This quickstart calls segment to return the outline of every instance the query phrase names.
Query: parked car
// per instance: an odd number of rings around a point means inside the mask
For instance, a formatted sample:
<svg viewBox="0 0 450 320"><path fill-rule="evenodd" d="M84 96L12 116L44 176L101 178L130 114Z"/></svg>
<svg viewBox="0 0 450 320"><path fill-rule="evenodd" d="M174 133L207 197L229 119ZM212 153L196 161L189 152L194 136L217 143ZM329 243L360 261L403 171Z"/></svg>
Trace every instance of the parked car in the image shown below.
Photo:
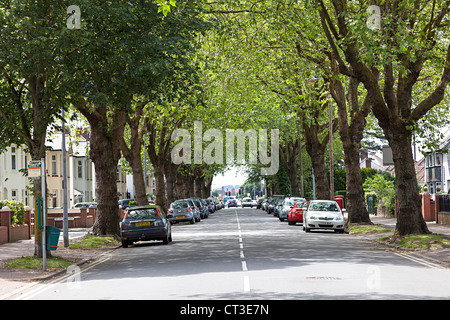
<svg viewBox="0 0 450 320"><path fill-rule="evenodd" d="M253 208L251 207L253 207L253 203L251 198L246 197L245 199L244 197L241 203L242 208L247 207Z"/></svg>
<svg viewBox="0 0 450 320"><path fill-rule="evenodd" d="M122 199L118 201L118 205L121 205L123 210L124 210L130 206L130 202L135 201L135 199Z"/></svg>
<svg viewBox="0 0 450 320"><path fill-rule="evenodd" d="M91 206L95 208L97 207L97 203L95 202L79 202L81 203L77 203L72 207L76 208L80 208L83 207L83 206L87 208L91 207Z"/></svg>
<svg viewBox="0 0 450 320"><path fill-rule="evenodd" d="M273 205L273 214L275 217L279 217L280 208L280 204L281 206L283 202L285 197L283 196L284 197L279 197L275 198Z"/></svg>
<svg viewBox="0 0 450 320"><path fill-rule="evenodd" d="M207 206L209 213L214 213L216 209L215 206L214 202L210 199L203 199L203 203Z"/></svg>
<svg viewBox="0 0 450 320"><path fill-rule="evenodd" d="M310 232L311 229L324 229L333 230L336 232L344 233L344 217L340 208L336 201L328 200L311 200L307 210L304 214L303 230L306 232Z"/></svg>
<svg viewBox="0 0 450 320"><path fill-rule="evenodd" d="M137 241L160 240L165 244L167 244L172 241L171 224L167 215L163 208L158 205L151 205L149 206L144 206L128 207L120 224L122 247L125 248Z"/></svg>
<svg viewBox="0 0 450 320"><path fill-rule="evenodd" d="M304 223L303 222L303 215L306 210L308 206L308 201L297 201L294 205L289 212L288 220L288 224L290 225L294 225L298 222Z"/></svg>
<svg viewBox="0 0 450 320"><path fill-rule="evenodd" d="M172 203L171 203L169 208L168 211L169 217L170 215L169 220L172 223L187 221L188 221L192 224L196 223L195 211L191 209L190 203L186 200L177 200Z"/></svg>
<svg viewBox="0 0 450 320"><path fill-rule="evenodd" d="M235 199L230 199L227 204L228 209L229 208L231 207L235 207L239 206L237 204L237 200Z"/></svg>
<svg viewBox="0 0 450 320"><path fill-rule="evenodd" d="M193 200L195 204L199 210L200 211L200 215L201 219L207 218L209 214L207 207L204 205L202 199L195 197L191 197L193 198L187 198Z"/></svg>
<svg viewBox="0 0 450 320"><path fill-rule="evenodd" d="M188 201L189 205L194 213L195 218L196 222L197 222L201 221L200 210L196 205L193 199L184 199L182 200Z"/></svg>
<svg viewBox="0 0 450 320"><path fill-rule="evenodd" d="M264 199L263 199L261 204L261 208L262 210L268 212L266 213L270 213L268 211L268 208L270 201L271 198L269 197Z"/></svg>
<svg viewBox="0 0 450 320"><path fill-rule="evenodd" d="M295 197L286 197L279 203L277 208L278 210L278 216L280 221L283 221L289 217L289 212L297 201L303 201L307 200L305 198Z"/></svg>
<svg viewBox="0 0 450 320"><path fill-rule="evenodd" d="M267 213L271 213L275 215L275 206L277 205L278 199L283 198L285 197L281 195L274 195L276 196L271 196L268 203L267 209Z"/></svg>
<svg viewBox="0 0 450 320"><path fill-rule="evenodd" d="M256 203L256 209L260 209L262 208L262 204L265 199L263 198L259 198Z"/></svg>

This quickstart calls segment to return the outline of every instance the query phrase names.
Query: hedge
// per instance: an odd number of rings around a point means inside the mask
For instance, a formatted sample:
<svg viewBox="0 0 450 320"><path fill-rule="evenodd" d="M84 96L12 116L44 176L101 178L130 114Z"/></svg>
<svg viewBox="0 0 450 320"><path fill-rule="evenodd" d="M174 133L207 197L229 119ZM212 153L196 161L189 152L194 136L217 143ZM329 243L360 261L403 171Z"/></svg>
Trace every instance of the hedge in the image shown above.
<svg viewBox="0 0 450 320"><path fill-rule="evenodd" d="M11 210L11 224L14 225L20 224L24 224L25 218L25 205L22 203L15 200L0 200L0 209L6 206L10 208Z"/></svg>

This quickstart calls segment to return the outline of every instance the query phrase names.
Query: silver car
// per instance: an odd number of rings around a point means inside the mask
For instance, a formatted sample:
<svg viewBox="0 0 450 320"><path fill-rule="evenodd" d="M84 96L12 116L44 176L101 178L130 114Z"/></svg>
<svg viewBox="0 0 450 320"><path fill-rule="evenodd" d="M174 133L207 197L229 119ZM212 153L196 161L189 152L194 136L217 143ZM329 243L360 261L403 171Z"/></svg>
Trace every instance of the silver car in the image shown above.
<svg viewBox="0 0 450 320"><path fill-rule="evenodd" d="M169 220L173 223L179 222L188 221L192 224L193 224L197 221L196 212L192 208L189 201L187 200L177 200L172 203L171 203L170 207L168 211Z"/></svg>
<svg viewBox="0 0 450 320"><path fill-rule="evenodd" d="M323 229L334 230L335 232L344 233L344 218L341 210L338 205L336 201L326 200L311 200L308 208L303 218L303 230L306 232L310 232L311 229Z"/></svg>
<svg viewBox="0 0 450 320"><path fill-rule="evenodd" d="M306 199L305 198L297 197L287 197L282 201L284 202L279 203L277 208L278 210L278 216L280 221L283 221L288 220L289 216L289 212L297 201L306 201Z"/></svg>

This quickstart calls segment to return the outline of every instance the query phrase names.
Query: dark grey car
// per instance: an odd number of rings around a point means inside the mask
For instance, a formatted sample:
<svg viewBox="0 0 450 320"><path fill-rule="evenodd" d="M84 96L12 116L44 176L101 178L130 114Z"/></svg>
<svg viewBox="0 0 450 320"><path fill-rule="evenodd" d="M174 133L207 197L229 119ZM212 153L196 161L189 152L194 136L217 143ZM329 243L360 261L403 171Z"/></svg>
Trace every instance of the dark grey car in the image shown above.
<svg viewBox="0 0 450 320"><path fill-rule="evenodd" d="M127 208L120 225L121 233L122 247L125 248L137 241L158 240L162 240L165 245L172 241L171 228L171 224L163 208L157 205L149 205L151 206L131 207Z"/></svg>

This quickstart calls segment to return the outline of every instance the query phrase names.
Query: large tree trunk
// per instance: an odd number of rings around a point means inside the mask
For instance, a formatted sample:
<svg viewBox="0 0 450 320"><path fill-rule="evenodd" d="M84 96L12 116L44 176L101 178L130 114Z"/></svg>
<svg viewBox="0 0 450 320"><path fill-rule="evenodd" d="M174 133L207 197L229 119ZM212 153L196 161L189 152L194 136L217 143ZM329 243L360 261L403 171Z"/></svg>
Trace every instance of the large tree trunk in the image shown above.
<svg viewBox="0 0 450 320"><path fill-rule="evenodd" d="M206 177L203 184L203 194L204 198L208 198L211 194L211 188L213 177Z"/></svg>
<svg viewBox="0 0 450 320"><path fill-rule="evenodd" d="M133 117L127 116L127 123L129 124L130 136L130 146L129 148L122 137L120 147L124 156L133 170L133 182L136 205L148 205L148 200L146 194L146 188L142 163L141 154L142 145L143 145L144 126L141 126L141 121L143 114L143 109L147 103L147 101L143 101L136 106Z"/></svg>
<svg viewBox="0 0 450 320"><path fill-rule="evenodd" d="M196 197L203 198L203 190L204 178L200 176L195 176L194 181L194 196Z"/></svg>
<svg viewBox="0 0 450 320"><path fill-rule="evenodd" d="M80 103L77 107L89 121L91 129L90 144L90 151L89 155L95 166L97 211L96 220L93 227L93 234L97 236L106 236L106 235L118 237L120 236L119 216L117 186L117 174L118 162L121 156L120 149L120 141L123 136L126 119L124 111L117 110L111 111L105 106L94 106L94 112L88 107L85 100L81 99Z"/></svg>
<svg viewBox="0 0 450 320"><path fill-rule="evenodd" d="M154 170L155 184L155 203L165 208L166 206L165 188L164 173L164 166L160 161L156 161L158 162L153 163Z"/></svg>
<svg viewBox="0 0 450 320"><path fill-rule="evenodd" d="M172 161L166 161L164 165L164 169L166 181L167 195L167 199L168 205L175 201L176 197L175 179L175 174L174 170L176 170L176 169L175 165L170 162Z"/></svg>
<svg viewBox="0 0 450 320"><path fill-rule="evenodd" d="M393 157L395 168L395 174L397 189L397 196L398 200L397 207L397 221L395 235L400 236L411 234L430 233L423 218L421 208L421 201L415 171L415 166L411 146L411 132L400 125L396 127L391 127L390 134L386 134L389 144L392 149Z"/></svg>
<svg viewBox="0 0 450 320"><path fill-rule="evenodd" d="M91 155L95 168L96 184L96 197L98 212L97 210L96 220L93 227L93 234L97 236L104 236L108 235L113 236L120 236L118 202L117 187L117 170L118 160L114 159L112 152L104 150L101 157L95 156L92 155L95 152L91 152ZM95 144L96 139L90 140Z"/></svg>
<svg viewBox="0 0 450 320"><path fill-rule="evenodd" d="M128 162L132 170L133 174L133 182L135 198L137 205L148 205L148 200L146 194L146 189L141 157L141 141L139 141L135 135L137 133L135 128L131 128L131 145L129 149L126 145L123 139L122 140L121 149L124 156Z"/></svg>
<svg viewBox="0 0 450 320"><path fill-rule="evenodd" d="M299 140L298 139L294 141L285 141L285 145L284 152L282 152L282 156L280 157L283 162L289 177L290 185L290 194L294 196L300 195L299 186L297 176L297 164L298 148L298 144Z"/></svg>
<svg viewBox="0 0 450 320"><path fill-rule="evenodd" d="M356 223L371 223L368 211L366 207L363 188L359 158L360 142L354 141L348 137L344 139L341 138L343 142L343 146L345 155L344 160L346 172L346 188L347 202L348 222L349 224Z"/></svg>
<svg viewBox="0 0 450 320"><path fill-rule="evenodd" d="M331 77L330 82L333 97L337 104L338 108L338 119L339 133L343 144L344 154L344 160L346 172L346 190L347 200L348 224L357 223L371 223L368 211L366 207L360 167L359 155L366 121L366 117L370 111L371 101L367 96L361 107L358 102L358 80L350 77L348 94L349 110L348 113L344 88L340 82L335 77ZM332 69L337 73L333 68L334 60L332 63ZM350 114L350 122L347 115Z"/></svg>
<svg viewBox="0 0 450 320"><path fill-rule="evenodd" d="M136 204L141 206L148 205L148 201L146 193L146 188L143 169L142 166L142 162L140 156L140 151L138 157L137 155L132 162L128 161L129 162L133 172L133 182Z"/></svg>

